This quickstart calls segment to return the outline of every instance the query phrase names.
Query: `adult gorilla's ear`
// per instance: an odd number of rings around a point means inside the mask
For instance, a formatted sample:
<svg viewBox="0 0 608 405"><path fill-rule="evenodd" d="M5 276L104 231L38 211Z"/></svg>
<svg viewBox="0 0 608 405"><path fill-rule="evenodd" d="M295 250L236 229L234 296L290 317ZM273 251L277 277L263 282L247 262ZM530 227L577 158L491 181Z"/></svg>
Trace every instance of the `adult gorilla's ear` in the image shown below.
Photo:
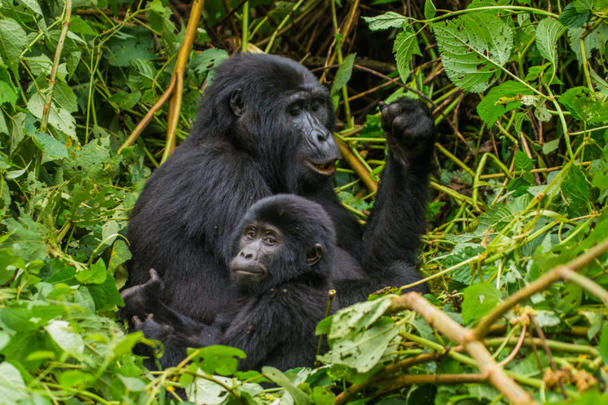
<svg viewBox="0 0 608 405"><path fill-rule="evenodd" d="M242 116L244 114L245 108L244 102L242 98L241 91L241 89L237 89L232 92L232 93L230 97L230 107L233 113L238 117Z"/></svg>
<svg viewBox="0 0 608 405"><path fill-rule="evenodd" d="M321 245L317 243L307 252L306 259L307 264L311 267L318 263L320 259L321 259L323 254L323 250Z"/></svg>

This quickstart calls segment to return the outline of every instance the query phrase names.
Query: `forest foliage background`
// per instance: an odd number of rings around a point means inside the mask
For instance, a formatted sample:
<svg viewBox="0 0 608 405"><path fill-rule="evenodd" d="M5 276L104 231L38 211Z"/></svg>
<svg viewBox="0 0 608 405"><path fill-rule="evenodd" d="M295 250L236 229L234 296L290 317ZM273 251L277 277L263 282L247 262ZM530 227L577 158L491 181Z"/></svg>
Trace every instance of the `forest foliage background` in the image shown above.
<svg viewBox="0 0 608 405"><path fill-rule="evenodd" d="M168 107L164 106L132 147L118 149L170 83L191 6L178 0L0 0L0 404L161 403L175 400L185 387L190 401L209 404L232 403L330 404L337 403L479 404L508 402L501 387L491 384L468 353L413 312L391 310L392 295L359 304L323 321L319 327L331 346L316 369L236 371L237 358L244 354L234 348L212 347L196 350L179 367L151 374L130 350L138 342L149 344L138 334L128 334L116 316L129 253L125 232L129 213L145 180L163 158ZM345 205L364 222L373 202L373 191L384 164L385 141L379 123L378 102L405 96L423 99L432 110L439 134L421 268L433 290L426 298L458 324L471 327L509 297L554 268L573 259L608 237L608 63L608 4L607 0L547 1L528 0L420 1L298 0L207 0L184 75L183 98L177 124L178 142L186 137L200 96L218 63L241 48L286 55L307 65L330 89L340 123L336 137L345 143L351 161L340 165L335 187ZM518 304L492 326L483 343L511 377L539 402L598 403L608 400L608 322L604 288L608 288L608 254L594 256L578 273L598 287L600 298L574 282L553 282ZM271 379L279 388L259 384Z"/></svg>

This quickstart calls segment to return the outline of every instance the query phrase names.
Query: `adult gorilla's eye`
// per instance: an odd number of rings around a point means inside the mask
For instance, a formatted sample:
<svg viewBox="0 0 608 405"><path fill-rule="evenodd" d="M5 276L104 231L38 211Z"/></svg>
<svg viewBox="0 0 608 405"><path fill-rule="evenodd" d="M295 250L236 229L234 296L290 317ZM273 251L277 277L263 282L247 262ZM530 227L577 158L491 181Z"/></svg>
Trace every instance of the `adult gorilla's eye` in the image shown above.
<svg viewBox="0 0 608 405"><path fill-rule="evenodd" d="M291 116L295 117L299 115L301 111L301 107L299 105L295 104L291 106L290 106L288 110L288 112Z"/></svg>
<svg viewBox="0 0 608 405"><path fill-rule="evenodd" d="M312 112L318 112L321 108L321 102L318 100L314 100L311 105L311 108Z"/></svg>

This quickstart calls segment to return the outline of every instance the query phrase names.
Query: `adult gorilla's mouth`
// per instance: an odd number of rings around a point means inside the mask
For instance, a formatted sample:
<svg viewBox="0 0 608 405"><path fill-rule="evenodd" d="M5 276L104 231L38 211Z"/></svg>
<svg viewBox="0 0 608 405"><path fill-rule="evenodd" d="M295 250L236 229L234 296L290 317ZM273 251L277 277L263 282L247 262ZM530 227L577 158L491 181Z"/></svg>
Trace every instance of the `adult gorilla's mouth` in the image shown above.
<svg viewBox="0 0 608 405"><path fill-rule="evenodd" d="M332 160L331 161L323 163L315 163L310 161L306 161L306 164L318 173L328 176L333 174L336 170L335 166L335 162L336 161Z"/></svg>

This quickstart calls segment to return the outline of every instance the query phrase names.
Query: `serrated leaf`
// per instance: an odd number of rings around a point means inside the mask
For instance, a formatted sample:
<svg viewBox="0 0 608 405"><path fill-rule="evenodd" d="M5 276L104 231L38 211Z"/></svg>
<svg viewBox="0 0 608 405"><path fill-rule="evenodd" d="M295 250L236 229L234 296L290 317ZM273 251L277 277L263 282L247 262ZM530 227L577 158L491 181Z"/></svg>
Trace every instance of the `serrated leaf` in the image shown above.
<svg viewBox="0 0 608 405"><path fill-rule="evenodd" d="M363 17L369 27L370 31L384 30L392 28L398 28L402 26L409 21L409 18L394 12L390 11L386 13L378 16L370 17Z"/></svg>
<svg viewBox="0 0 608 405"><path fill-rule="evenodd" d="M420 49L418 44L416 35L412 29L404 25L404 29L396 37L393 46L393 53L394 53L398 71L402 81L405 83L409 75L411 62L413 55L421 55Z"/></svg>
<svg viewBox="0 0 608 405"><path fill-rule="evenodd" d="M500 301L501 295L494 285L488 282L482 282L484 283L475 284L468 287L464 290L464 299L462 305L462 311L463 321L465 324L469 324L481 318L492 310Z"/></svg>
<svg viewBox="0 0 608 405"><path fill-rule="evenodd" d="M589 124L601 124L608 121L608 102L596 100L594 95L585 87L575 87L569 89L560 96L558 101L565 106L568 111L577 119L585 122Z"/></svg>
<svg viewBox="0 0 608 405"><path fill-rule="evenodd" d="M507 62L511 54L513 46L513 34L511 28L499 18L490 14L483 13L474 15L466 15L444 22L433 23L432 27L436 37L445 71L451 81L464 90L477 93L485 90L495 81L502 71L500 67Z"/></svg>
<svg viewBox="0 0 608 405"><path fill-rule="evenodd" d="M49 161L61 159L66 158L68 155L67 149L64 144L60 142L50 135L49 134L41 133L36 131L32 136L32 139L36 145L44 154L43 161Z"/></svg>
<svg viewBox="0 0 608 405"><path fill-rule="evenodd" d="M17 78L19 77L18 72L19 57L21 53L27 45L27 35L19 23L12 19L4 16L0 21L0 48L5 57L5 61Z"/></svg>
<svg viewBox="0 0 608 405"><path fill-rule="evenodd" d="M72 88L66 83L62 81L58 81L55 86L54 89L53 97L57 104L68 112L71 113L76 112L78 109L77 97Z"/></svg>
<svg viewBox="0 0 608 405"><path fill-rule="evenodd" d="M555 76L557 60L557 41L564 32L565 28L561 23L550 17L544 18L546 19L541 20L536 29L536 45L541 55L552 63L553 69L553 74Z"/></svg>
<svg viewBox="0 0 608 405"><path fill-rule="evenodd" d="M330 341L356 334L360 331L370 326L384 314L391 304L391 297L383 297L375 300L363 302L344 308L339 311L331 317L331 325L327 334Z"/></svg>
<svg viewBox="0 0 608 405"><path fill-rule="evenodd" d="M37 1L35 0L20 0L18 1L22 3L32 11L37 14L42 16L44 14L43 13Z"/></svg>
<svg viewBox="0 0 608 405"><path fill-rule="evenodd" d="M48 118L48 123L56 129L60 131L74 139L77 139L76 135L75 120L73 116L64 108L59 108L53 103L51 103ZM30 99L27 104L28 109L34 116L40 120L42 120L45 101L40 93L35 93Z"/></svg>
<svg viewBox="0 0 608 405"><path fill-rule="evenodd" d="M589 33L585 28L569 28L567 33L569 44L576 55L579 63L583 63L581 55L580 39L583 34L587 34L583 40L585 48L585 54L587 59L589 59L593 50L603 52L608 41L608 24L601 24Z"/></svg>
<svg viewBox="0 0 608 405"><path fill-rule="evenodd" d="M591 15L590 10L577 10L576 5L572 3L565 6L561 14L558 19L561 23L569 27L574 27L579 28L583 26L589 19Z"/></svg>
<svg viewBox="0 0 608 405"><path fill-rule="evenodd" d="M333 343L330 351L319 357L323 362L330 364L341 364L355 369L359 372L364 373L372 369L378 362L384 353L389 344L398 333L400 328L395 328L392 319L384 317L375 323L361 334L353 337L338 340Z"/></svg>

